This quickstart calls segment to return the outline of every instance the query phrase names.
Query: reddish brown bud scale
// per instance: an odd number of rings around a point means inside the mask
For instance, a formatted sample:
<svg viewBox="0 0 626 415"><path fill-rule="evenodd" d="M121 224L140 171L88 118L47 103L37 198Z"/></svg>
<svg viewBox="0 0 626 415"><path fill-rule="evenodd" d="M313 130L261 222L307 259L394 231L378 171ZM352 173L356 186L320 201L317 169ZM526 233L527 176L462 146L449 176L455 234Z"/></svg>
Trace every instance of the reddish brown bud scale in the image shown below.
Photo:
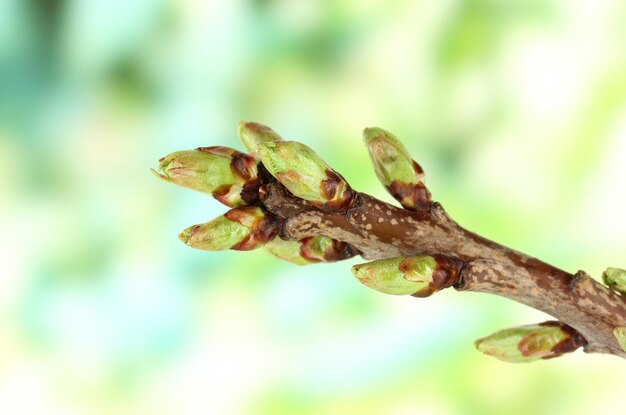
<svg viewBox="0 0 626 415"><path fill-rule="evenodd" d="M554 354L543 357L543 359L548 359L561 356L561 355L572 352L578 349L578 348L586 346L587 342L585 338L575 329L559 321L545 321L547 322L540 323L539 326L548 326L560 327L563 332L568 336L552 347L551 352ZM522 346L521 341L519 348L522 353L530 351L527 345Z"/></svg>
<svg viewBox="0 0 626 415"><path fill-rule="evenodd" d="M413 167L417 174L420 175L424 175L424 171L422 167L414 160L412 160Z"/></svg>
<svg viewBox="0 0 626 415"><path fill-rule="evenodd" d="M390 185L385 187L388 191L405 209L423 212L430 210L431 197L431 193L423 183L411 184L403 182L399 180L394 180Z"/></svg>
<svg viewBox="0 0 626 415"><path fill-rule="evenodd" d="M354 196L354 192L343 177L339 174L331 169L327 169L326 172L327 179L321 181L320 188L320 192L323 198L327 200L327 202L323 204L318 204L320 208L329 211L344 211L349 208Z"/></svg>
<svg viewBox="0 0 626 415"><path fill-rule="evenodd" d="M350 244L342 241L334 240L333 241L332 249L327 250L324 255L325 262L334 262L350 258L362 254L357 248Z"/></svg>
<svg viewBox="0 0 626 415"><path fill-rule="evenodd" d="M221 203L227 206L233 206L232 199L233 201L234 195L237 191L234 185L223 185L219 187L213 191L212 196Z"/></svg>
<svg viewBox="0 0 626 415"><path fill-rule="evenodd" d="M310 237L300 240L300 255L307 260L311 262L334 262L350 258L361 253L360 251L353 246L345 242L334 240L330 238L322 237L322 240L328 244L320 245L320 237Z"/></svg>
<svg viewBox="0 0 626 415"><path fill-rule="evenodd" d="M253 157L240 153L237 155L233 156L231 163L231 169L235 175L240 177L245 180L249 180L253 179L257 177L257 166L259 161Z"/></svg>
<svg viewBox="0 0 626 415"><path fill-rule="evenodd" d="M200 147L196 150L230 158L230 168L234 176L244 180L244 185L223 185L216 189L212 194L215 199L228 206L233 206L233 199L240 199L247 205L259 204L259 196L258 191L262 181L258 175L260 162L256 158L228 147L220 146L212 146L208 147Z"/></svg>
<svg viewBox="0 0 626 415"><path fill-rule="evenodd" d="M432 280L429 286L413 294L411 296L422 298L427 297L440 290L453 286L458 280L463 263L464 262L456 258L439 255L432 255L436 262L436 268L435 268L432 276ZM403 264L401 264L402 269Z"/></svg>
<svg viewBox="0 0 626 415"><path fill-rule="evenodd" d="M266 244L277 236L282 226L282 220L276 216L268 212L264 212L264 216L257 216L257 207L240 207L242 208L232 209L224 215L227 219L241 224L249 228L250 232L243 240L230 248L233 250L246 251L255 249Z"/></svg>
<svg viewBox="0 0 626 415"><path fill-rule="evenodd" d="M275 256L279 258L297 265L305 265L326 262L333 262L353 257L354 256L360 254L360 251L350 244L321 235L313 237L305 238L298 241L288 240L284 240L278 237L275 238L265 246L266 250Z"/></svg>

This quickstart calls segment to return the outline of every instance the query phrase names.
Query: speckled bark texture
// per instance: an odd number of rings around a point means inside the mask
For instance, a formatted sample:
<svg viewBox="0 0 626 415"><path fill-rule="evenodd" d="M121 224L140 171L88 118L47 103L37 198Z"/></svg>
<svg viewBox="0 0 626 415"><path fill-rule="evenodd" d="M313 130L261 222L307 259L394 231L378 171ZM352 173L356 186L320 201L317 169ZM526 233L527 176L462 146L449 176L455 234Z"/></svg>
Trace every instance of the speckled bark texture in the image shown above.
<svg viewBox="0 0 626 415"><path fill-rule="evenodd" d="M460 275L454 285L455 289L496 294L545 312L578 331L586 339L585 351L626 356L613 334L614 327L626 325L626 303L624 297L592 279L582 271L571 274L524 254L483 238L463 228L450 218L439 203L432 203L429 209L412 211L396 207L365 194L355 192L349 207L338 212L323 211L312 204L292 196L279 182L272 182L263 186L260 192L262 206L284 220L280 237L296 241L310 236L324 235L350 244L359 250L365 259L379 259L415 255L442 255L457 258L463 263Z"/></svg>

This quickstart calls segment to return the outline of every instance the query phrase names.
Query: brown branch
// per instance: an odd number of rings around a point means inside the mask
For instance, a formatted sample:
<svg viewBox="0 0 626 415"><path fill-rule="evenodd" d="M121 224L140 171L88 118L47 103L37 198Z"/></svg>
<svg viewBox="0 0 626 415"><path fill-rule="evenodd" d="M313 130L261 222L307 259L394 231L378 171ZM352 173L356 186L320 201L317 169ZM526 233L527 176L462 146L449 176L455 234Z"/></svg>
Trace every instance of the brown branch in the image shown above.
<svg viewBox="0 0 626 415"><path fill-rule="evenodd" d="M491 241L463 228L450 218L439 203L432 203L429 209L419 212L398 208L368 195L356 192L348 208L340 213L330 213L292 195L277 181L263 186L261 193L261 205L284 220L281 235L284 239L297 240L312 236L323 235L350 243L360 251L365 259L377 259L414 255L443 255L457 258L463 261L463 267L454 287L458 290L482 292L503 296L549 314L578 331L586 339L585 351L626 356L613 334L615 327L626 326L626 301L624 297L595 281L581 270L574 275L522 253Z"/></svg>
<svg viewBox="0 0 626 415"><path fill-rule="evenodd" d="M155 172L160 179L209 194L233 209L212 221L185 229L178 237L188 246L211 251L227 249L248 250L264 246L277 257L301 264L345 259L360 254L366 259L381 260L355 266L352 271L361 282L373 289L391 294L425 296L447 287L500 295L557 317L557 321L506 329L477 341L477 349L506 361L517 362L555 357L583 346L585 351L612 354L626 358L626 271L614 268L607 269L602 277L611 290L580 271L573 275L527 255L491 241L463 228L450 218L439 203L432 202L424 181L424 173L395 136L379 128L366 128L363 134L377 177L403 208L396 207L365 194L354 191L345 180L308 147L301 143L283 140L267 126L241 122L239 134L251 155L225 147L215 146L173 153L160 160L161 173Z"/></svg>

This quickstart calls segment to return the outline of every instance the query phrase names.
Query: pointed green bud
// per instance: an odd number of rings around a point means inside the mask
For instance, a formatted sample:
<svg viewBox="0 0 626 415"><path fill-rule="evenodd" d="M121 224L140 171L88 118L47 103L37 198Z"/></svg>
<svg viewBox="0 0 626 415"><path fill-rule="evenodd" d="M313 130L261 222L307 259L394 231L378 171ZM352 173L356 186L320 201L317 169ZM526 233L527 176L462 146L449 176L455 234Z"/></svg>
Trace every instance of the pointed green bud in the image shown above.
<svg viewBox="0 0 626 415"><path fill-rule="evenodd" d="M238 131L240 139L251 154L258 154L258 150L259 146L269 142L282 141L281 137L269 127L262 124L251 122L246 122L240 121Z"/></svg>
<svg viewBox="0 0 626 415"><path fill-rule="evenodd" d="M276 238L266 246L267 250L278 258L291 262L298 265L303 265L324 262L333 262L345 259L350 258L360 253L355 247L345 242L340 241L324 236L316 236L303 239L299 241L288 241Z"/></svg>
<svg viewBox="0 0 626 415"><path fill-rule="evenodd" d="M507 362L516 363L529 362L556 357L573 351L586 344L585 340L576 330L558 321L550 321L542 323L511 328L499 331L491 335L475 341L475 347L481 352Z"/></svg>
<svg viewBox="0 0 626 415"><path fill-rule="evenodd" d="M348 207L353 195L352 191L345 179L333 170L309 147L301 143L293 141L275 141L262 143L258 148L260 158L266 169L292 193L296 196L331 210L343 210Z"/></svg>
<svg viewBox="0 0 626 415"><path fill-rule="evenodd" d="M427 210L430 205L430 193L424 183L425 176L422 169L410 156L406 149L394 135L380 128L374 127L364 129L363 135L377 176L388 191L405 208L411 210Z"/></svg>
<svg viewBox="0 0 626 415"><path fill-rule="evenodd" d="M181 151L170 154L160 160L159 169L161 173L151 170L155 175L165 181L211 195L224 204L230 207L239 206L257 202L260 181L257 176L258 168L258 160L228 147L214 146L212 147L202 147L195 150Z"/></svg>
<svg viewBox="0 0 626 415"><path fill-rule="evenodd" d="M195 225L187 228L179 235L179 239L187 245L196 249L211 251L218 251L231 249L245 239L251 233L249 228L237 222L230 220L223 216L220 216L209 222L199 225Z"/></svg>
<svg viewBox="0 0 626 415"><path fill-rule="evenodd" d="M261 207L245 206L232 209L224 215L206 223L192 226L184 230L179 236L180 240L187 245L193 248L210 251L218 251L231 249L236 250L251 250L264 245L275 237L280 229L280 221L273 215L264 211Z"/></svg>
<svg viewBox="0 0 626 415"><path fill-rule="evenodd" d="M421 256L393 258L378 260L368 263L353 266L352 271L359 281L374 290L393 295L411 295L419 297L425 297L435 292L453 285L457 280L462 264L459 259L436 255L438 256Z"/></svg>
<svg viewBox="0 0 626 415"><path fill-rule="evenodd" d="M626 270L618 268L607 268L602 275L602 279L607 286L613 290L621 293L626 295Z"/></svg>
<svg viewBox="0 0 626 415"><path fill-rule="evenodd" d="M613 333L623 351L625 351L626 353L626 327L616 327L613 331Z"/></svg>

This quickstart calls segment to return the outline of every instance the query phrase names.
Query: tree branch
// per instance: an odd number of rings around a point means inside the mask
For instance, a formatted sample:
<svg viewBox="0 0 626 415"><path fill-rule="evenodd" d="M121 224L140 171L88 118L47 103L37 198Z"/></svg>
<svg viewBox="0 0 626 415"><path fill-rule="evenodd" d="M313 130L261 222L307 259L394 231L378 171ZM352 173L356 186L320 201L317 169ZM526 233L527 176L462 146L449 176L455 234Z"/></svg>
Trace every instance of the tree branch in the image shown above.
<svg viewBox="0 0 626 415"><path fill-rule="evenodd" d="M615 327L626 326L626 302L624 298L580 271L574 275L522 253L489 240L463 228L451 219L439 203L433 202L429 211L420 213L399 208L362 193L356 193L351 206L343 213L327 213L307 202L292 195L278 181L267 185L261 198L263 206L285 220L281 233L285 239L298 240L312 236L323 235L353 244L367 260L416 255L444 255L460 258L464 264L454 288L458 290L490 293L513 300L549 314L578 331L586 339L585 351L626 356L613 334Z"/></svg>
<svg viewBox="0 0 626 415"><path fill-rule="evenodd" d="M163 180L210 194L233 209L210 222L185 229L178 237L190 247L207 250L250 250L264 245L275 256L299 264L346 259L358 254L374 262L353 267L353 273L365 284L381 292L425 296L451 286L460 291L473 291L499 295L552 315L556 321L503 330L476 342L478 349L506 361L519 362L555 357L583 346L586 352L611 354L626 358L626 271L615 268L608 269L603 276L610 288L595 281L583 271L572 274L517 251L489 240L459 226L438 202L431 202L423 171L394 136L379 128L364 129L364 137L378 178L404 208L399 208L352 189L346 181L303 143L283 140L268 127L253 123L240 123L240 137L251 154L247 155L225 147L208 147L173 153L160 160L161 173L153 172Z"/></svg>

